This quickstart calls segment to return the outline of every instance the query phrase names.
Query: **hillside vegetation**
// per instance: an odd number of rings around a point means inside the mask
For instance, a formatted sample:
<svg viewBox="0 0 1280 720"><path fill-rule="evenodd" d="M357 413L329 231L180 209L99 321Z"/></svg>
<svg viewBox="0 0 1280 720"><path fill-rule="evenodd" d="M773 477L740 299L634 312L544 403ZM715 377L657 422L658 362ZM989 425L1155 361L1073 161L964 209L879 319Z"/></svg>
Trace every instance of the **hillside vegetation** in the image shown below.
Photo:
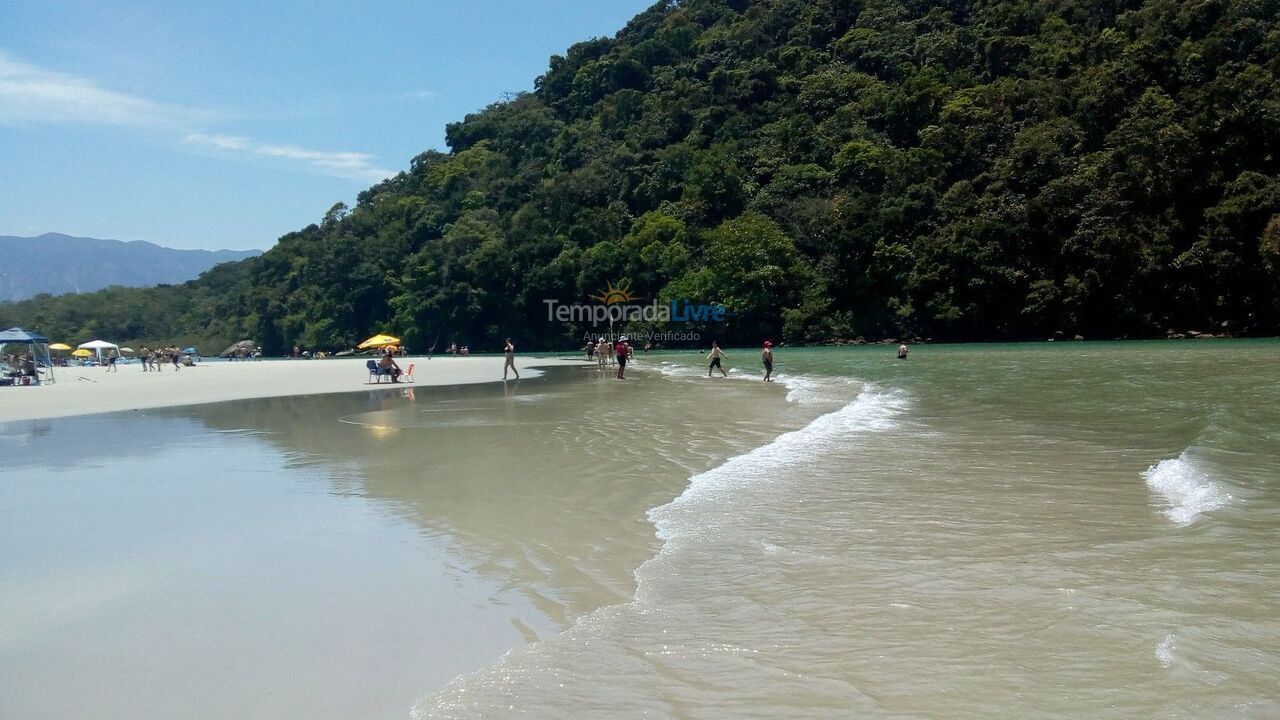
<svg viewBox="0 0 1280 720"><path fill-rule="evenodd" d="M59 337L256 339L267 347L343 348L376 331L398 332L415 348L455 340L483 348L510 334L529 347L563 346L580 338L584 327L548 322L544 298L579 303L612 282L645 299L722 302L732 314L726 323L688 328L735 343L770 337L796 342L908 334L943 339L1043 338L1056 331L1093 337L1162 336L1170 328L1274 335L1280 315L1280 0L1110 1L686 0L659 2L613 37L588 40L553 58L533 90L447 126L448 152L425 151L402 173L361 193L355 207L335 206L317 223L285 236L264 256L214 269L190 284L142 291L118 290L0 307L0 326L21 323Z"/></svg>

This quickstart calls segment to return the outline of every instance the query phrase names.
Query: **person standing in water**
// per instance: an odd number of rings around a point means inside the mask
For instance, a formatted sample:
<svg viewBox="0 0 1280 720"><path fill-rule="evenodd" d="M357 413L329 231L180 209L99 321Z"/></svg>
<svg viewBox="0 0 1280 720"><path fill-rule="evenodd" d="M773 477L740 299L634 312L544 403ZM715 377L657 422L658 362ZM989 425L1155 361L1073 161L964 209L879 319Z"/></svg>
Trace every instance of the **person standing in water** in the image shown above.
<svg viewBox="0 0 1280 720"><path fill-rule="evenodd" d="M899 359L907 359L910 351L906 343L903 343L898 346L897 357Z"/></svg>
<svg viewBox="0 0 1280 720"><path fill-rule="evenodd" d="M762 363L765 369L765 373L763 379L764 382L772 382L771 377L773 366L773 358L772 343L767 340L763 343L763 347L761 355Z"/></svg>
<svg viewBox="0 0 1280 720"><path fill-rule="evenodd" d="M508 368L515 375L515 379L519 379L519 375L514 362L514 356L515 348L511 338L505 340L504 354L505 354L504 372L503 380L507 379Z"/></svg>
<svg viewBox="0 0 1280 720"><path fill-rule="evenodd" d="M629 348L626 335L619 338L614 350L618 365L617 379L624 380L625 369L629 355Z"/></svg>
<svg viewBox="0 0 1280 720"><path fill-rule="evenodd" d="M719 369L724 377L727 377L727 372L722 368L721 360L725 356L718 344L718 341L713 340L711 351L707 357L710 361L708 369L708 377L712 377L712 369Z"/></svg>

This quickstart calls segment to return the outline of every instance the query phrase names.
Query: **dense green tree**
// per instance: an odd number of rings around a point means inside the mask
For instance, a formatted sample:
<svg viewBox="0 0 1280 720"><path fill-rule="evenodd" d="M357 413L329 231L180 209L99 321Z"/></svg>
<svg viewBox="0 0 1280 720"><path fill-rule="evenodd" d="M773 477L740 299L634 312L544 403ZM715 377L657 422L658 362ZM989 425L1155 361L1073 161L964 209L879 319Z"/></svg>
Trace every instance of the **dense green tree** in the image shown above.
<svg viewBox="0 0 1280 720"><path fill-rule="evenodd" d="M948 0L661 0L611 38L591 38L554 57L531 91L500 101L445 128L449 152L425 151L402 173L361 192L353 208L340 202L259 258L216 268L186 285L63 296L0 306L0 323L27 325L67 340L99 335L135 342L199 342L212 349L249 336L275 352L296 344L321 349L347 348L373 331L399 332L414 348L456 340L483 349L514 333L527 348L564 345L588 328L546 321L545 298L578 303L613 282L648 300L724 304L731 314L726 323L694 322L685 329L753 345L764 335L796 342L915 334L941 339L1039 338L1058 331L1097 336L1151 336L1186 328L1274 334L1280 326L1280 0L1014 0L996 3Z"/></svg>

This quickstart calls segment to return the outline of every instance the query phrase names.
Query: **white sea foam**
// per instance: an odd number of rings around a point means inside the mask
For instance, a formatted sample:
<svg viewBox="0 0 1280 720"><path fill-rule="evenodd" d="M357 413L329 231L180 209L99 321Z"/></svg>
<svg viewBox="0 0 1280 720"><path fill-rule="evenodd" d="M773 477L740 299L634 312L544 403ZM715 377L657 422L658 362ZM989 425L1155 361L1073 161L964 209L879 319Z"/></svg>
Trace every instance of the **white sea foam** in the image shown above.
<svg viewBox="0 0 1280 720"><path fill-rule="evenodd" d="M1176 639L1174 634L1170 633L1157 645L1154 652L1155 656L1160 663L1162 667L1167 668L1172 667L1174 660L1174 652L1176 648Z"/></svg>
<svg viewBox="0 0 1280 720"><path fill-rule="evenodd" d="M775 373L773 379L787 389L786 401L803 405L830 403L849 397L860 384L857 380L846 378L837 378ZM663 361L656 367L663 376L681 379L703 379L707 377L703 367ZM761 376L755 373L748 374L735 368L728 371L728 377L722 379L760 382ZM718 374L714 378L721 379Z"/></svg>
<svg viewBox="0 0 1280 720"><path fill-rule="evenodd" d="M705 532L714 526L716 513L707 513L708 508L723 508L752 485L788 476L792 467L809 463L837 443L846 442L851 434L891 430L908 402L902 393L882 391L867 387L854 400L838 410L822 415L803 428L781 435L769 443L737 456L714 468L691 478L687 489L671 503L650 510L648 514L660 539L667 541L687 531Z"/></svg>
<svg viewBox="0 0 1280 720"><path fill-rule="evenodd" d="M579 642L585 646L606 630L619 614L642 608L651 602L653 568L665 558L689 546L684 542L720 530L735 517L731 507L749 497L751 489L772 482L786 482L799 466L812 462L824 452L862 433L886 431L895 428L909 401L904 393L864 386L854 399L839 409L820 416L802 428L780 435L771 442L730 459L718 467L693 476L684 492L670 503L651 509L648 514L662 543L659 553L636 570L637 590L631 602L597 609L576 619L571 627L556 637L510 650L493 665L455 679L452 683L422 699L410 712L415 719L447 715L470 709L475 697L530 674L531 658L537 657L548 643ZM664 375L692 376L697 369L665 362L658 368ZM851 385L834 378L823 395L828 403ZM756 540L767 553L783 552L783 548L763 540Z"/></svg>
<svg viewBox="0 0 1280 720"><path fill-rule="evenodd" d="M1227 505L1233 500L1232 496L1223 486L1208 475L1194 458L1184 451L1177 458L1162 460L1151 466L1143 475L1148 487L1160 496L1169 506L1165 512L1175 525L1186 526L1195 522L1199 516Z"/></svg>

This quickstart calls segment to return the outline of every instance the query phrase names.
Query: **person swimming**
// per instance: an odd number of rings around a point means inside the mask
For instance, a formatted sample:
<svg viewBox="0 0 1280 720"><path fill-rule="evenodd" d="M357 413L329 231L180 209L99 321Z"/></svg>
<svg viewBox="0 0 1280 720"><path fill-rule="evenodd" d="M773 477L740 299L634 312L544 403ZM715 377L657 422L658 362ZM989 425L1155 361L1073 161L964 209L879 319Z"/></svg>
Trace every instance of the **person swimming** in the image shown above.
<svg viewBox="0 0 1280 720"><path fill-rule="evenodd" d="M907 359L908 355L910 351L908 347L904 342L898 346L897 357L899 359Z"/></svg>

